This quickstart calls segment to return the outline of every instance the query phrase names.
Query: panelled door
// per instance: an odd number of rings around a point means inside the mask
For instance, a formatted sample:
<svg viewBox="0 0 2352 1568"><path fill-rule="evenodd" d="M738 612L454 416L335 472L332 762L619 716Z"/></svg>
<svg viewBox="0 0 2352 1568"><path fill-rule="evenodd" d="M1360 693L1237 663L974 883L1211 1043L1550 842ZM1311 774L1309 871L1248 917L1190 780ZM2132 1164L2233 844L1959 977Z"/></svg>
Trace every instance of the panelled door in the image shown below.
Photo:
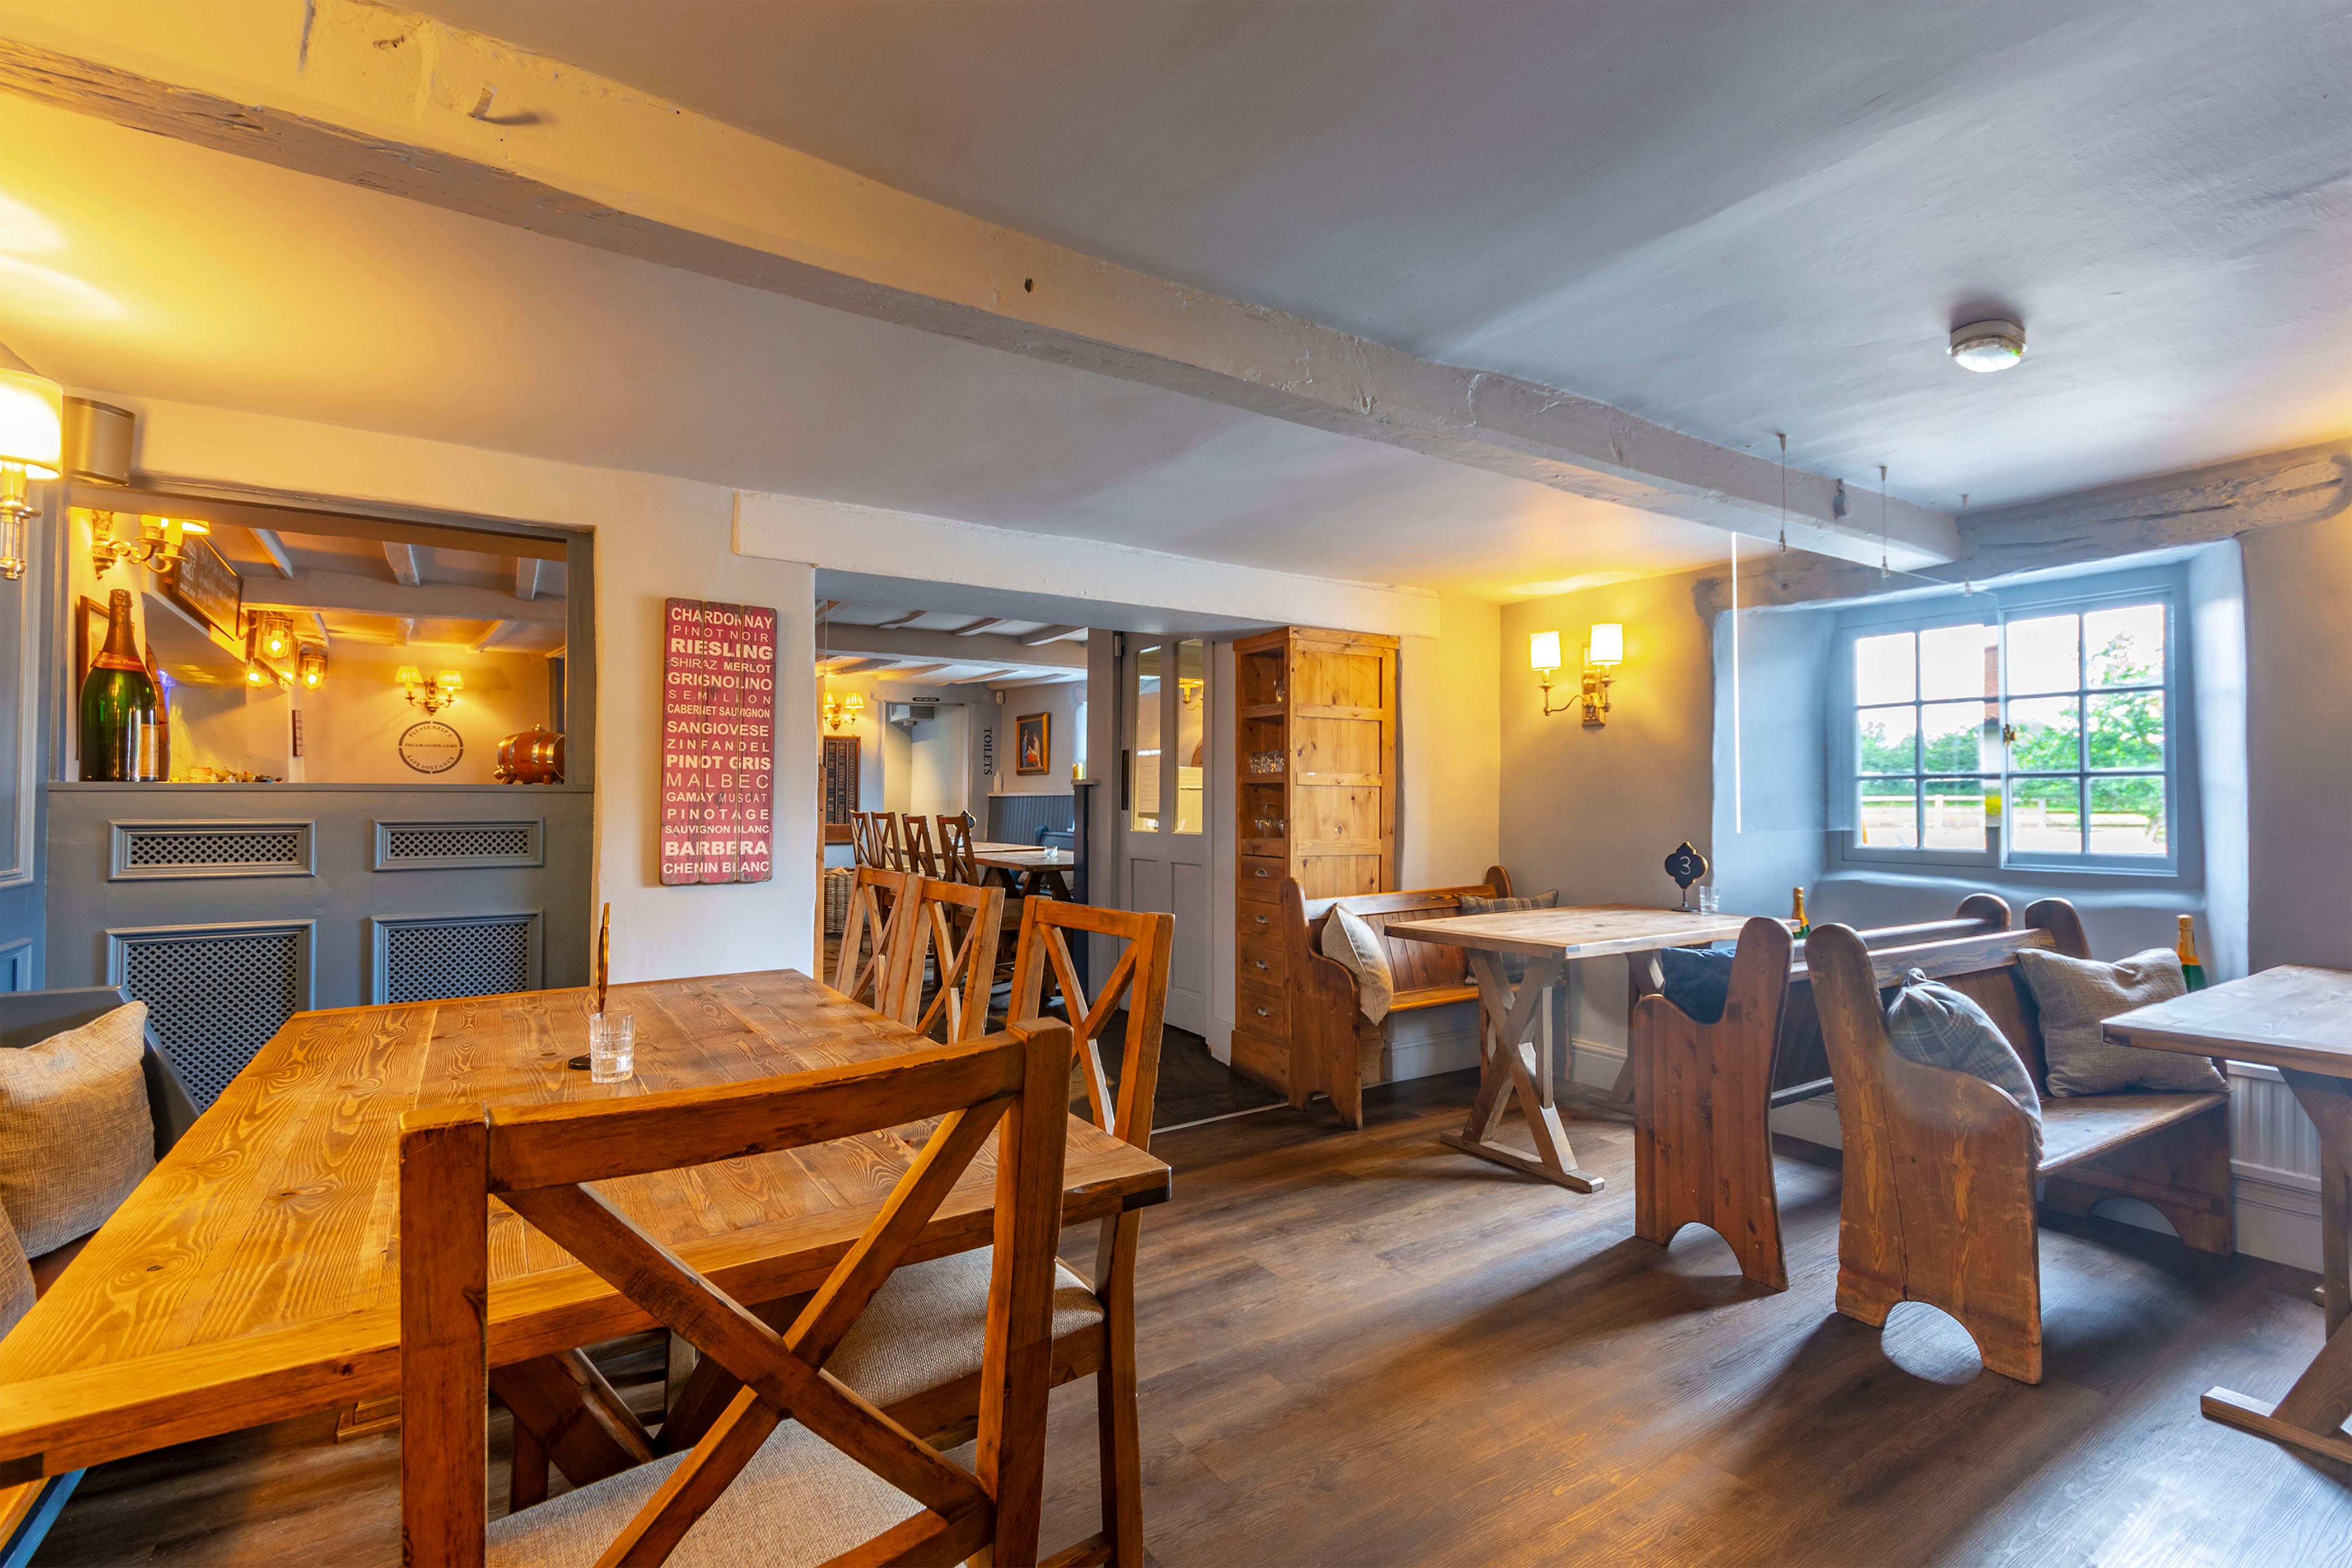
<svg viewBox="0 0 2352 1568"><path fill-rule="evenodd" d="M1209 647L1202 638L1129 633L1118 666L1123 774L1117 832L1119 903L1129 910L1171 913L1175 921L1166 1016L1168 1023L1204 1036L1208 1029L1210 916L1209 820L1206 795L1208 736Z"/></svg>

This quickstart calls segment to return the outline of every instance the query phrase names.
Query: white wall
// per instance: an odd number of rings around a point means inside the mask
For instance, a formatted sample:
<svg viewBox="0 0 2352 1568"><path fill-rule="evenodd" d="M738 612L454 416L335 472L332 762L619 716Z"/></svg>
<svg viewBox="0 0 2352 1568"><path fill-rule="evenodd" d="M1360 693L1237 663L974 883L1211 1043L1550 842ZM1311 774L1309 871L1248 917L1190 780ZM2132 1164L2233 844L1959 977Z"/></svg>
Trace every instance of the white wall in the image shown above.
<svg viewBox="0 0 2352 1568"><path fill-rule="evenodd" d="M329 673L318 689L295 689L290 697L303 714L305 749L300 777L307 783L492 784L499 740L548 720L548 659L538 654L475 653L462 647L380 647L339 641L332 644ZM401 734L428 716L409 702L393 678L402 665L415 665L428 680L443 669L457 669L465 682L458 704L431 716L458 731L464 747L457 764L445 773L425 776L406 767L397 753Z"/></svg>
<svg viewBox="0 0 2352 1568"><path fill-rule="evenodd" d="M1081 746L1078 709L1087 699L1084 683L1061 683L1004 688L1002 706L992 701L980 710L982 723L994 727L996 771L989 792L1003 795L1069 795L1073 792L1071 766ZM1042 711L1049 715L1050 764L1045 773L1024 776L1018 773L1013 749L1016 717Z"/></svg>
<svg viewBox="0 0 2352 1568"><path fill-rule="evenodd" d="M1499 857L1502 681L1501 605L1449 594L1441 597L1438 636L1402 637L1399 661L1401 805L1398 886L1408 889L1475 883Z"/></svg>
<svg viewBox="0 0 2352 1568"><path fill-rule="evenodd" d="M624 981L779 967L814 968L818 848L813 570L805 564L740 556L731 549L734 492L721 486L533 459L476 448L135 397L101 388L89 393L140 413L140 468L161 479L253 487L304 496L448 511L590 531L595 537L598 761L595 897L614 905L614 978ZM658 877L659 712L663 600L669 595L773 606L780 616L775 878L765 884L662 889Z"/></svg>

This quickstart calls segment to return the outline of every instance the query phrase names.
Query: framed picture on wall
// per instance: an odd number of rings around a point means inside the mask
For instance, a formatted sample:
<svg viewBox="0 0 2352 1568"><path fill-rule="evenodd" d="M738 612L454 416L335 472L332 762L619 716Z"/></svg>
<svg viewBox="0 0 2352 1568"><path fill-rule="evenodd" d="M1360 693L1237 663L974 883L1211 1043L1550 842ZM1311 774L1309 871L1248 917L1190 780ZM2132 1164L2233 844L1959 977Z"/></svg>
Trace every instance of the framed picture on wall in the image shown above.
<svg viewBox="0 0 2352 1568"><path fill-rule="evenodd" d="M1014 722L1014 745L1017 773L1021 775L1042 775L1051 772L1050 742L1050 715L1047 711L1016 716Z"/></svg>

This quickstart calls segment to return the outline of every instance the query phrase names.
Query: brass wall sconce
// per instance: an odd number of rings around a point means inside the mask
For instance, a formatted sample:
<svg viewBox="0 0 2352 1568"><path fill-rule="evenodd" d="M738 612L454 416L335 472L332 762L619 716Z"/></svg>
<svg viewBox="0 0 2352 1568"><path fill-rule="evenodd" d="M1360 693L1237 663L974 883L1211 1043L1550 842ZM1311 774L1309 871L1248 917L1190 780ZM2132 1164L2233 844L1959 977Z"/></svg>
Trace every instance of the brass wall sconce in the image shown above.
<svg viewBox="0 0 2352 1568"><path fill-rule="evenodd" d="M1623 660L1622 626L1615 623L1596 623L1590 627L1585 649L1579 698L1555 706L1552 699L1553 677L1561 667L1559 635L1557 631L1536 632L1530 637L1530 667L1539 673L1545 717L1570 710L1580 700L1584 727L1603 728L1610 707L1609 693L1615 668Z"/></svg>
<svg viewBox="0 0 2352 1568"><path fill-rule="evenodd" d="M865 707L864 697L858 693L837 694L828 690L824 695L823 706L823 719L828 729L836 731L861 717Z"/></svg>
<svg viewBox="0 0 2352 1568"><path fill-rule="evenodd" d="M300 644L297 662L298 678L305 689L315 689L322 685L328 669L328 653L324 646L316 643L305 642Z"/></svg>
<svg viewBox="0 0 2352 1568"><path fill-rule="evenodd" d="M461 676L456 670L443 669L428 685L417 666L403 666L395 673L395 682L404 689L407 701L431 714L457 704L463 684Z"/></svg>
<svg viewBox="0 0 2352 1568"><path fill-rule="evenodd" d="M118 562L160 568L179 564L186 559L185 538L208 534L209 525L200 521L140 515L138 539L125 540L116 536L116 514L110 511L93 511L91 517L93 570L100 578Z"/></svg>

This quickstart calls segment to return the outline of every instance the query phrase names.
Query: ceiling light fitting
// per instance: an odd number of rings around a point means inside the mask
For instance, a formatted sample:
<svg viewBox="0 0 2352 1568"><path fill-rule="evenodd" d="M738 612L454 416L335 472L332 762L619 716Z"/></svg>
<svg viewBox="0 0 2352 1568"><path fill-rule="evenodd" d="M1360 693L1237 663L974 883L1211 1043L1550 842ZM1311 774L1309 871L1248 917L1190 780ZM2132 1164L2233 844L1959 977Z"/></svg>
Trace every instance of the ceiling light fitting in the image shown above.
<svg viewBox="0 0 2352 1568"><path fill-rule="evenodd" d="M1950 357L1966 370L1980 373L1990 373L2011 367L2022 359L2027 348L2023 326L2007 320L1989 320L1960 326L1951 332L1948 350Z"/></svg>

